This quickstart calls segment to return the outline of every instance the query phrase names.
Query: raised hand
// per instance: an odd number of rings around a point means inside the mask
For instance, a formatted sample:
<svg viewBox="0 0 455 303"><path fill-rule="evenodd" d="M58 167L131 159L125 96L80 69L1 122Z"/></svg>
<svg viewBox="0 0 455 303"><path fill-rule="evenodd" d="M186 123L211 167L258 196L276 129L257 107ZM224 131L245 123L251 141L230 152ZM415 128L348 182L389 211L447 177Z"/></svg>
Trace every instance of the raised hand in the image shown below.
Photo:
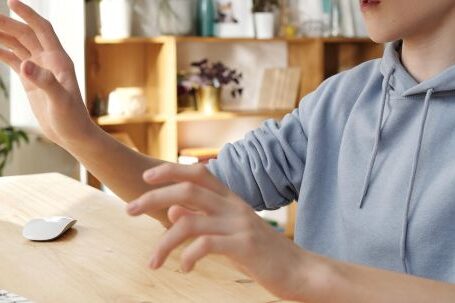
<svg viewBox="0 0 455 303"><path fill-rule="evenodd" d="M83 103L80 91L77 82L73 64L71 60L63 48L50 23L39 15L32 9L18 0L9 0L8 4L11 10L21 17L26 23L20 22L0 14L0 43L4 45L7 49L0 49L0 60L10 66L20 77L27 94L32 109L46 136L60 145L79 142L85 138L94 126Z"/></svg>
<svg viewBox="0 0 455 303"><path fill-rule="evenodd" d="M279 297L287 299L296 299L298 291L302 289L301 279L296 276L297 269L304 266L304 251L276 231L255 214L247 204L223 185L202 166L183 166L175 164L166 164L147 171L144 175L144 180L153 185L174 184L148 192L128 205L128 213L135 216L150 212L167 209L169 219L173 224L156 247L150 263L151 268L156 269L162 266L169 254L180 245L189 239L195 239L182 253L181 260L182 270L186 272L192 270L197 262L208 254L219 254L227 256L243 271Z"/></svg>

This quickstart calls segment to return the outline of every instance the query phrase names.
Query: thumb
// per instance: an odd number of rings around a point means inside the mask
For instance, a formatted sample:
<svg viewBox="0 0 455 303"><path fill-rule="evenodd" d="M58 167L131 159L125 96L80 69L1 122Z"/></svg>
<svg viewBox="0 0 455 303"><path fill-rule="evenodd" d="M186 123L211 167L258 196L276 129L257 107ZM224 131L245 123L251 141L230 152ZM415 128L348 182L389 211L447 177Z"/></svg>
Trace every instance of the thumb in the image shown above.
<svg viewBox="0 0 455 303"><path fill-rule="evenodd" d="M65 91L56 78L52 72L46 69L39 66L31 61L24 61L21 65L21 75L27 80L36 86L40 88L45 91L48 96L53 100L59 99L64 95Z"/></svg>

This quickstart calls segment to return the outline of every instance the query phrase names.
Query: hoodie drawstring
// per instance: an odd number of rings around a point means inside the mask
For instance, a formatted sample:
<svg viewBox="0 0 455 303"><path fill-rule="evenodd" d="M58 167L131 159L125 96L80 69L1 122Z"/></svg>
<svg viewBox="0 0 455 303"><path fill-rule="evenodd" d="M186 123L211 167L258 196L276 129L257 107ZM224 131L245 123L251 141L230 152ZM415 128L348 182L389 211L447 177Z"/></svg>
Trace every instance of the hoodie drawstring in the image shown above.
<svg viewBox="0 0 455 303"><path fill-rule="evenodd" d="M415 149L411 173L407 191L405 208L402 223L402 231L400 243L400 255L403 267L405 272L408 273L408 267L406 257L407 242L409 213L416 176L425 128L427 118L429 110L430 102L431 98L434 93L434 89L429 89L426 94L420 125L418 141ZM380 140L384 113L388 95L389 95L389 83L394 71L393 67L385 78L385 87L381 102L381 106L376 128L375 140L369 163L367 172L364 180L362 194L359 204L360 210L364 205L365 199L370 185L371 177L378 151Z"/></svg>
<svg viewBox="0 0 455 303"><path fill-rule="evenodd" d="M368 191L371 176L375 161L377 156L379 145L382 125L385 108L387 102L387 98L389 93L389 84L391 77L394 73L394 69L392 68L385 78L385 85L381 103L381 107L377 124L376 131L375 141L369 163L367 173L365 177L364 182L362 193L359 204L359 208L363 208L364 201Z"/></svg>
<svg viewBox="0 0 455 303"><path fill-rule="evenodd" d="M406 202L403 220L401 240L400 247L400 255L405 272L408 273L408 268L406 260L407 237L408 231L408 224L410 205L415 182L418 164L419 159L421 150L425 127L426 122L429 110L430 103L431 97L434 93L434 89L429 89L426 94L423 111L421 119L420 126L419 135L414 156L411 174L409 182L407 194L406 198Z"/></svg>

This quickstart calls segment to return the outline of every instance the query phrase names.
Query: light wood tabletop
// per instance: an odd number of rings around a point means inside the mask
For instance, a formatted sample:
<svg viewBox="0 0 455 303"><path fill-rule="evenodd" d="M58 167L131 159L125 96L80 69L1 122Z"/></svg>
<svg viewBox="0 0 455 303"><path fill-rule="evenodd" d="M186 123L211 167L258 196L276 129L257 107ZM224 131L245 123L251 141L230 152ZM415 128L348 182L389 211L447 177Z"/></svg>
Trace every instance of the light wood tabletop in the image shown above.
<svg viewBox="0 0 455 303"><path fill-rule="evenodd" d="M132 218L126 215L124 203L117 199L60 174L36 175L0 178L0 288L16 293L38 303L103 302L247 302L280 302L261 287L234 269L226 259L216 256L209 257L201 262L194 273L184 274L179 271L178 252L172 255L162 270L152 271L146 267L151 251L165 230L158 222L148 217ZM78 223L60 239L53 242L31 242L22 237L22 229L26 222L33 218L50 216L70 216L77 219Z"/></svg>

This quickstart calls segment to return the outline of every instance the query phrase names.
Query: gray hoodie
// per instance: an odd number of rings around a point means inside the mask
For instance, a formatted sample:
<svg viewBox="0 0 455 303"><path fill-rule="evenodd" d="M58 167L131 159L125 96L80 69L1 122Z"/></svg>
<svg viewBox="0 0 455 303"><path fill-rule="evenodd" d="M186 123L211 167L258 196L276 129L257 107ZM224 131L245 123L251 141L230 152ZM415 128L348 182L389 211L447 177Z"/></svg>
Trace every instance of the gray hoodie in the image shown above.
<svg viewBox="0 0 455 303"><path fill-rule="evenodd" d="M455 65L431 79L417 83L401 64L397 50L401 43L387 45L383 58L367 62L327 80L314 92L304 98L298 108L278 122L271 120L265 122L262 127L247 134L243 140L225 146L217 159L207 164L210 171L257 210L276 209L296 200L298 204L295 240L298 245L316 253L337 259L455 283Z"/></svg>

